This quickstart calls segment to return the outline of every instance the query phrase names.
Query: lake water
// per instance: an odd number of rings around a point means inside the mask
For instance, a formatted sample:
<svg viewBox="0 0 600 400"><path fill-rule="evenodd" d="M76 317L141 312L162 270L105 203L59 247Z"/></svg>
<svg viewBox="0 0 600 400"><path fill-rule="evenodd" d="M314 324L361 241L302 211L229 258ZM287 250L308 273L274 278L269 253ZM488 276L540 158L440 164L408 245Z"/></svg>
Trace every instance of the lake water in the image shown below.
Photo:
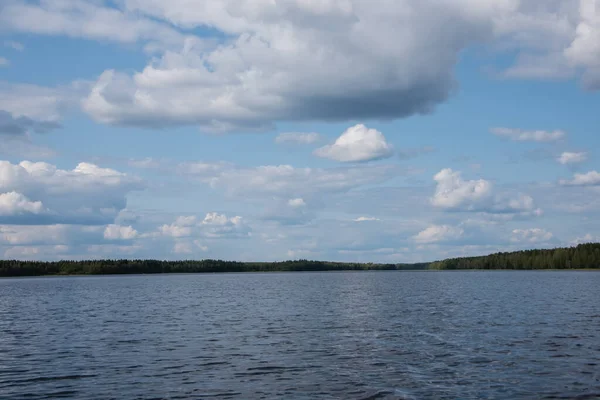
<svg viewBox="0 0 600 400"><path fill-rule="evenodd" d="M341 273L298 273L77 277L0 279L0 399L74 398L79 399L228 399L572 399L600 399L600 272L347 272Z"/></svg>

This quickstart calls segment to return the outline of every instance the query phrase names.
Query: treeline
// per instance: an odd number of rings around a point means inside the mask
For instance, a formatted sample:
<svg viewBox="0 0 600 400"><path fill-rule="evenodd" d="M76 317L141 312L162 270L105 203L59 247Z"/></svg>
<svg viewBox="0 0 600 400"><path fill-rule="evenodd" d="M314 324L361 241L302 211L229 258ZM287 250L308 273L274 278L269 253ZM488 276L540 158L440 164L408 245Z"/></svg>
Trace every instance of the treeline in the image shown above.
<svg viewBox="0 0 600 400"><path fill-rule="evenodd" d="M43 262L10 260L6 261L0 261L0 276L6 277L17 276L68 275L137 274L190 273L254 272L317 271L377 270L427 269L429 264L384 264L362 263L342 263L302 260L279 262L239 262L215 260L185 261L132 260L124 259L120 260L98 260Z"/></svg>
<svg viewBox="0 0 600 400"><path fill-rule="evenodd" d="M596 269L600 268L600 243L590 243L588 244L581 244L575 247L540 250L532 250L504 253L498 253L486 256L448 259L431 263L430 269L444 270L467 269L513 269L517 270L522 269Z"/></svg>
<svg viewBox="0 0 600 400"><path fill-rule="evenodd" d="M96 260L47 262L8 260L0 261L0 277L59 275L144 274L179 273L263 272L308 271L413 270L433 269L438 270L477 269L600 269L600 243L578 245L577 247L540 250L532 250L507 253L498 253L486 256L448 259L431 263L401 264L344 263L302 260L278 262L241 262L214 260L186 261L134 260Z"/></svg>

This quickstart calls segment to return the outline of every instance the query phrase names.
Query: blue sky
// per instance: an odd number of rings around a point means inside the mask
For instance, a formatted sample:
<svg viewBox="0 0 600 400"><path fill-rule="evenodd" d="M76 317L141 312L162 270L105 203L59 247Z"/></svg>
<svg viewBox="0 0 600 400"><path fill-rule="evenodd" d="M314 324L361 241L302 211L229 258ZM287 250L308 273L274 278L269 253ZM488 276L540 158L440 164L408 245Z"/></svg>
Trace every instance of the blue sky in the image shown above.
<svg viewBox="0 0 600 400"><path fill-rule="evenodd" d="M244 260L277 260L303 258L346 261L409 262L537 247L567 246L599 240L600 182L598 119L600 100L600 0L450 0L446 1L288 0L278 2L241 0L116 0L5 0L0 6L0 253L3 258L39 259L127 257L168 259L213 258Z"/></svg>

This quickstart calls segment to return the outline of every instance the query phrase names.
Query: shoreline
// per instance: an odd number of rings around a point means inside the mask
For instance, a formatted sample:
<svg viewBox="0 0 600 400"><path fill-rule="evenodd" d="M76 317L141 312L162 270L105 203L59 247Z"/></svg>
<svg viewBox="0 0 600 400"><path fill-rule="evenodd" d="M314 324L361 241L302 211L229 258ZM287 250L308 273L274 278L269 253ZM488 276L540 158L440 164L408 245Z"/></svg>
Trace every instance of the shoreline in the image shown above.
<svg viewBox="0 0 600 400"><path fill-rule="evenodd" d="M318 271L312 270L285 271L287 270L275 271L233 271L211 272L175 272L153 273L124 273L90 274L57 274L35 275L22 275L0 276L0 280L5 279L32 278L46 278L91 277L117 277L136 276L187 275L211 275L260 274L279 274L302 273L371 273L369 272L379 273L426 272L430 273L441 272L475 272L473 273L482 272L600 272L600 268L582 268L578 269L448 269L444 270L440 269L415 269L379 270L375 269L367 270L358 270L354 269L340 270L322 270Z"/></svg>

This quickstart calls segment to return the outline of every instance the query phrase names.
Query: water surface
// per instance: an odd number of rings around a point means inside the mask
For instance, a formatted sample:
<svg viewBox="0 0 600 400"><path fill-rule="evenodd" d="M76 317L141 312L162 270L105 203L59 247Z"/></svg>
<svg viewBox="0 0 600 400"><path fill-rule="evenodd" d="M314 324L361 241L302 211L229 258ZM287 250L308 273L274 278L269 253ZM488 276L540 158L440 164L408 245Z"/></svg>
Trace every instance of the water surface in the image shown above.
<svg viewBox="0 0 600 400"><path fill-rule="evenodd" d="M74 398L79 399L230 399L513 399L600 398L600 273L596 272L372 272L166 275L0 279L0 399Z"/></svg>

